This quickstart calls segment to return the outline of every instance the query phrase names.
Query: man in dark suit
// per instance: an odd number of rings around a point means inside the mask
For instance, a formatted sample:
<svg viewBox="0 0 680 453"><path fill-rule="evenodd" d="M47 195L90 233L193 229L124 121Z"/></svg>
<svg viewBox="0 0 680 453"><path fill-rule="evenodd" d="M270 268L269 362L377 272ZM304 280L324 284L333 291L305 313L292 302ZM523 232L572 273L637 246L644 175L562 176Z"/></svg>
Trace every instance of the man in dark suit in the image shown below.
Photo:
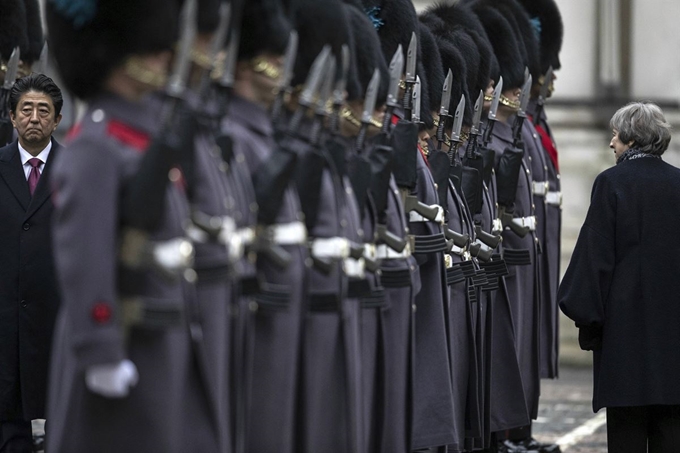
<svg viewBox="0 0 680 453"><path fill-rule="evenodd" d="M9 104L11 120L19 139L0 149L0 234L1 241L0 252L0 453L23 453L32 451L31 419L45 418L45 402L48 366L53 328L59 303L59 298L54 275L50 229L50 220L53 208L50 198L48 178L52 162L59 151L59 145L51 136L61 121L62 93L50 77L40 74L33 74L17 80L11 91Z"/></svg>

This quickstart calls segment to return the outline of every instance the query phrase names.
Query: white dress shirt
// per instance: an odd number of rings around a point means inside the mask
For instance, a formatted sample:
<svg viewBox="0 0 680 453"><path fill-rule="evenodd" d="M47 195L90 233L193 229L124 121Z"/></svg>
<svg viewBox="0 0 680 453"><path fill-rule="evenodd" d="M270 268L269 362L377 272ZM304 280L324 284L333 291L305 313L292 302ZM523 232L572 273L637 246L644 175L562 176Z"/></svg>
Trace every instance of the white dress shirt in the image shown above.
<svg viewBox="0 0 680 453"><path fill-rule="evenodd" d="M42 161L38 168L41 175L47 160L52 147L51 139L48 144L37 156L33 156L18 143L19 150L21 158L22 164L26 179L28 180L29 175L32 168L28 162L31 158L35 157Z"/></svg>

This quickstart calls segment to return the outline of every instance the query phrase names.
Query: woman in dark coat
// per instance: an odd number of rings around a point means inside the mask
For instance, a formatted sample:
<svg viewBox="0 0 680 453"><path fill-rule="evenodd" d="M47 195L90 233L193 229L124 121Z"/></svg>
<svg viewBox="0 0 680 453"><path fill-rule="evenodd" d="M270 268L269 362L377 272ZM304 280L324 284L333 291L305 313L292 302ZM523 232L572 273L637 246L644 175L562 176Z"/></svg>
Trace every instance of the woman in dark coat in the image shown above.
<svg viewBox="0 0 680 453"><path fill-rule="evenodd" d="M670 141L670 127L659 107L652 103L629 103L614 114L610 123L614 134L610 145L616 155L616 165L600 174L595 180L589 210L558 294L561 309L579 327L579 341L582 349L594 351L594 386L593 409L607 408L609 452L661 452L680 451L680 246L674 210L680 205L680 169L666 163L661 158Z"/></svg>

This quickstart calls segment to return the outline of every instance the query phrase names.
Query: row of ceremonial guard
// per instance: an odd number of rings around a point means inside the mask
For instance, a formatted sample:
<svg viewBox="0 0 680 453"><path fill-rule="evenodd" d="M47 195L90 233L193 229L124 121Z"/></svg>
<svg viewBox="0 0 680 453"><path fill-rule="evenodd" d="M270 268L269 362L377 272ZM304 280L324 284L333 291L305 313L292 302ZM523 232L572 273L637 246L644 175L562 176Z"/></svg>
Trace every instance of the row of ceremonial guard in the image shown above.
<svg viewBox="0 0 680 453"><path fill-rule="evenodd" d="M54 193L53 244L62 302L55 329L48 396L47 452L261 452L560 451L531 438L531 420L537 417L541 378L557 378L557 292L561 200L556 150L543 111L559 62L563 26L554 0L478 0L436 5L418 16L410 0L214 0L84 1L46 0L45 13L51 52L64 87L88 104L82 119L71 131L50 175Z"/></svg>

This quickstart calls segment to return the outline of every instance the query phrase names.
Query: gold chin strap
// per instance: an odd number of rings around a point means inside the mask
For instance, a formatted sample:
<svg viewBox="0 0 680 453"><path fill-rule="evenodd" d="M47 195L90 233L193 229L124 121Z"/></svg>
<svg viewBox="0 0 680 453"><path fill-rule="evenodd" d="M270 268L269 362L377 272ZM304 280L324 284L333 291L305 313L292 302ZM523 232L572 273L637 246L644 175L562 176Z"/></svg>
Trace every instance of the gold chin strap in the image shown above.
<svg viewBox="0 0 680 453"><path fill-rule="evenodd" d="M340 113L341 118L347 121L356 127L361 127L362 125L361 121L359 120L349 108L343 107ZM382 124L375 119L371 117L370 125L379 129L382 127Z"/></svg>
<svg viewBox="0 0 680 453"><path fill-rule="evenodd" d="M277 65L273 64L268 61L260 57L256 57L251 61L251 65L254 72L265 75L267 77L273 80L278 80L281 75L281 69Z"/></svg>
<svg viewBox="0 0 680 453"><path fill-rule="evenodd" d="M31 66L29 66L25 65L22 61L20 61L17 72L17 79L28 75L31 74ZM0 60L0 72L5 73L6 73L8 68L7 66L8 62L3 60Z"/></svg>
<svg viewBox="0 0 680 453"><path fill-rule="evenodd" d="M485 94L484 96L484 100L485 102L489 102L493 101L493 95L491 95Z"/></svg>
<svg viewBox="0 0 680 453"><path fill-rule="evenodd" d="M191 60L197 65L203 69L208 70L213 69L213 64L208 53L194 48L192 48L191 53Z"/></svg>
<svg viewBox="0 0 680 453"><path fill-rule="evenodd" d="M520 106L520 105L519 101L512 101L508 98L505 96L501 94L500 99L500 103L514 110L519 110Z"/></svg>
<svg viewBox="0 0 680 453"><path fill-rule="evenodd" d="M160 73L149 69L143 61L139 57L131 56L125 62L124 68L126 74L135 80L156 88L161 88L166 85L168 76L166 72Z"/></svg>
<svg viewBox="0 0 680 453"><path fill-rule="evenodd" d="M541 75L538 80L538 84L542 86L545 82L545 75ZM551 80L551 82L549 87L549 91L551 95L554 91L554 85Z"/></svg>

